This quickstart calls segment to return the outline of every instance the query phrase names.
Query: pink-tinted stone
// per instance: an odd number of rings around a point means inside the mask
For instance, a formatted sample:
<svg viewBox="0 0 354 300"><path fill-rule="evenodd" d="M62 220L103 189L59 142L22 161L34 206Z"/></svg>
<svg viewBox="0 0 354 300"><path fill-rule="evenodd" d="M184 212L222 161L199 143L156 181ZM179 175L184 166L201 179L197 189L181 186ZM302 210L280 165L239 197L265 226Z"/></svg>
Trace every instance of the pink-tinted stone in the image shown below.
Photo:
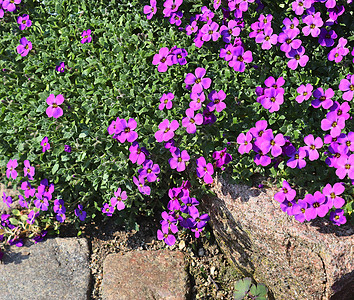
<svg viewBox="0 0 354 300"><path fill-rule="evenodd" d="M354 228L348 225L339 227L334 225L322 218L312 222L302 223L297 222L294 218L281 211L279 204L273 198L277 190L273 189L259 189L241 185L232 185L220 177L215 180L212 190L216 193L216 197L205 197L202 202L204 207L210 215L214 232L221 246L230 259L245 275L252 276L259 282L266 284L271 290L276 299L294 299L298 300L319 299L336 299L345 300L354 299Z"/></svg>
<svg viewBox="0 0 354 300"><path fill-rule="evenodd" d="M189 291L188 279L188 275L185 269L186 267L183 253L178 251L160 250L156 251L133 251L122 254L109 254L104 261L103 268L102 296L104 300L114 300L118 299L123 300L146 299L183 300L187 299Z"/></svg>

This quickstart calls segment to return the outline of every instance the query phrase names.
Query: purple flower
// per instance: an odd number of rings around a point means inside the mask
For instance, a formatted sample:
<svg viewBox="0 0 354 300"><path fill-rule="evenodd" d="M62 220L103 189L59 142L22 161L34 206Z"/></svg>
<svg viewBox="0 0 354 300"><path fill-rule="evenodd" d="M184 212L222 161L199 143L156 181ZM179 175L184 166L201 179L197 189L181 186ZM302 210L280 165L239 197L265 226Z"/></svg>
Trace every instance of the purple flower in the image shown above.
<svg viewBox="0 0 354 300"><path fill-rule="evenodd" d="M174 137L174 132L179 126L179 125L178 121L174 120L171 121L171 123L166 119L159 124L159 128L160 130L155 133L155 137L158 142L168 141Z"/></svg>
<svg viewBox="0 0 354 300"><path fill-rule="evenodd" d="M65 63L64 62L60 62L60 64L56 66L55 70L58 72L59 72L63 73L65 70Z"/></svg>
<svg viewBox="0 0 354 300"><path fill-rule="evenodd" d="M296 97L296 101L299 103L301 103L305 100L307 100L311 97L313 88L314 87L310 84L306 84L306 86L302 84L297 88L297 92L301 95L299 95Z"/></svg>
<svg viewBox="0 0 354 300"><path fill-rule="evenodd" d="M186 111L186 117L182 119L182 126L185 127L186 127L186 131L191 134L195 133L196 131L196 125L201 125L203 122L203 116L199 113L195 115L195 112L190 108L189 107Z"/></svg>
<svg viewBox="0 0 354 300"><path fill-rule="evenodd" d="M285 28L283 28L283 31L294 31L296 34L297 36L300 32L300 31L297 27L299 24L299 20L295 17L294 16L293 20L288 19L290 18L285 18L283 21Z"/></svg>
<svg viewBox="0 0 354 300"><path fill-rule="evenodd" d="M306 150L303 148L305 147L300 147L298 151L295 152L287 162L287 166L291 168L295 168L297 167L300 169L305 167L306 166L306 162L304 158L306 157Z"/></svg>
<svg viewBox="0 0 354 300"><path fill-rule="evenodd" d="M148 182L153 182L157 180L157 174L161 173L160 172L160 169L158 164L154 164L152 160L146 160L143 164L143 168L141 169L139 169L139 178L144 178L146 177Z"/></svg>
<svg viewBox="0 0 354 300"><path fill-rule="evenodd" d="M87 30L82 32L81 37L82 37L81 42L82 44L86 43L90 43L92 40L91 34L91 30L89 29Z"/></svg>
<svg viewBox="0 0 354 300"><path fill-rule="evenodd" d="M252 135L249 130L246 134L246 136L244 133L240 133L237 138L237 142L240 146L239 145L238 151L240 154L249 153L252 148L252 142L251 144L252 139Z"/></svg>
<svg viewBox="0 0 354 300"><path fill-rule="evenodd" d="M283 44L280 46L280 50L287 53L288 52L292 49L298 49L301 45L302 43L300 39L295 39L295 38L297 35L296 31L290 30L286 30L286 31L279 34L278 38L278 42Z"/></svg>
<svg viewBox="0 0 354 300"><path fill-rule="evenodd" d="M36 191L34 187L33 189L31 185L28 181L24 181L23 183L22 181L21 188L24 192L26 198L33 197L35 195L35 191Z"/></svg>
<svg viewBox="0 0 354 300"><path fill-rule="evenodd" d="M212 164L210 163L207 164L205 158L203 157L201 157L196 160L197 164L197 175L199 178L203 178L203 179L206 184L210 184L213 183L213 179L211 175L215 172L214 171Z"/></svg>
<svg viewBox="0 0 354 300"><path fill-rule="evenodd" d="M257 139L258 137L262 137L262 136L265 132L268 125L266 120L260 120L255 123L255 127L253 127L248 131L251 133L253 137Z"/></svg>
<svg viewBox="0 0 354 300"><path fill-rule="evenodd" d="M159 229L157 232L157 237L159 240L163 240L167 245L171 246L175 244L176 240L175 236L174 236L168 228L164 227L161 227L162 231Z"/></svg>
<svg viewBox="0 0 354 300"><path fill-rule="evenodd" d="M150 0L150 5L145 5L144 8L144 14L148 15L147 16L147 19L150 20L157 11L156 4L156 0Z"/></svg>
<svg viewBox="0 0 354 300"><path fill-rule="evenodd" d="M21 195L17 196L19 197L19 202L18 202L20 206L24 208L28 208L30 203L30 201L27 202L23 196Z"/></svg>
<svg viewBox="0 0 354 300"><path fill-rule="evenodd" d="M215 151L213 154L213 159L217 160L216 161L215 166L220 168L224 168L222 167L227 164L231 161L232 161L232 157L229 153L225 152L227 151L227 148L223 148L225 149L219 151Z"/></svg>
<svg viewBox="0 0 354 300"><path fill-rule="evenodd" d="M234 68L234 70L240 72L244 72L245 68L245 63L249 63L253 61L252 52L249 50L245 52L244 53L244 49L242 46L238 46L233 49L233 61L232 59L229 63L229 66Z"/></svg>
<svg viewBox="0 0 354 300"><path fill-rule="evenodd" d="M233 52L234 46L231 44L227 44L226 46L225 44L225 49L223 48L220 49L220 53L219 57L222 58L224 58L225 61L229 61L233 59Z"/></svg>
<svg viewBox="0 0 354 300"><path fill-rule="evenodd" d="M280 208L290 216L295 215L297 211L296 212L297 206L296 200L288 201L289 200L284 200L284 201L280 203Z"/></svg>
<svg viewBox="0 0 354 300"><path fill-rule="evenodd" d="M354 93L354 76L350 76L352 77L348 80L349 79L343 79L341 80L339 85L339 89L344 92L342 96L343 99L347 101L351 101L353 99Z"/></svg>
<svg viewBox="0 0 354 300"><path fill-rule="evenodd" d="M48 150L50 149L50 145L48 141L48 137L44 137L41 142L41 146L43 147L42 150L43 153Z"/></svg>
<svg viewBox="0 0 354 300"><path fill-rule="evenodd" d="M58 214L65 214L66 210L65 206L63 205L65 204L63 199L58 199L54 200L54 202L53 211Z"/></svg>
<svg viewBox="0 0 354 300"><path fill-rule="evenodd" d="M193 33L197 32L198 30L197 22L195 21L194 20L191 24L186 27L186 33L187 35L191 35Z"/></svg>
<svg viewBox="0 0 354 300"><path fill-rule="evenodd" d="M327 29L323 28L321 28L321 31L319 37L319 43L321 46L332 47L334 44L334 39L338 38L337 37L337 35L334 30L327 31Z"/></svg>
<svg viewBox="0 0 354 300"><path fill-rule="evenodd" d="M295 198L296 194L296 190L292 189L288 182L284 180L283 183L282 189L274 195L274 199L279 202L281 203L282 202L285 200L291 201Z"/></svg>
<svg viewBox="0 0 354 300"><path fill-rule="evenodd" d="M284 100L283 95L282 93L279 93L279 90L272 87L267 89L264 92L264 94L261 99L261 103L264 108L269 110L271 113L279 110L280 109L280 105L283 104Z"/></svg>
<svg viewBox="0 0 354 300"><path fill-rule="evenodd" d="M114 207L116 206L118 211L120 211L124 209L125 207L124 201L127 199L127 195L126 191L121 191L121 188L118 188L116 192L114 192L115 197L112 197L110 201L112 206Z"/></svg>
<svg viewBox="0 0 354 300"><path fill-rule="evenodd" d="M165 94L165 92L160 99L160 102L159 109L162 110L166 107L168 110L172 108L172 99L174 99L174 94L172 93Z"/></svg>
<svg viewBox="0 0 354 300"><path fill-rule="evenodd" d="M187 74L184 82L188 85L192 86L192 93L200 93L204 90L202 89L207 89L210 87L211 83L211 79L209 78L202 78L206 75L206 70L203 68L198 67L195 71L195 75L191 73Z"/></svg>
<svg viewBox="0 0 354 300"><path fill-rule="evenodd" d="M72 152L71 151L71 147L68 145L64 145L64 151L68 153Z"/></svg>
<svg viewBox="0 0 354 300"><path fill-rule="evenodd" d="M322 193L328 198L329 204L329 208L332 208L333 205L336 208L340 208L345 204L345 200L341 197L338 196L344 192L345 188L344 185L341 183L335 183L333 186L333 187L329 184L328 184L323 188Z"/></svg>
<svg viewBox="0 0 354 300"><path fill-rule="evenodd" d="M187 151L185 150L182 151L182 152L177 148L176 147L175 151L171 151L172 156L173 157L169 159L169 161L171 169L175 169L179 172L181 172L185 170L185 163L189 161L190 159L190 157Z"/></svg>
<svg viewBox="0 0 354 300"><path fill-rule="evenodd" d="M17 22L19 25L19 29L22 30L26 29L26 28L31 26L32 25L32 21L29 19L29 15L27 14L23 14L25 15L20 16L17 18Z"/></svg>
<svg viewBox="0 0 354 300"><path fill-rule="evenodd" d="M17 53L21 55L23 57L27 55L32 48L32 43L29 41L24 37L23 36L20 40L20 45L17 46Z"/></svg>
<svg viewBox="0 0 354 300"><path fill-rule="evenodd" d="M152 63L154 65L158 65L158 71L161 72L166 72L168 67L168 66L172 66L173 64L170 54L170 50L166 47L164 47L159 50L159 53L154 55Z"/></svg>
<svg viewBox="0 0 354 300"><path fill-rule="evenodd" d="M3 192L3 203L6 204L10 209L10 205L11 205L13 201L12 202L12 197L10 196L6 196L6 194L7 193Z"/></svg>
<svg viewBox="0 0 354 300"><path fill-rule="evenodd" d="M259 147L264 154L269 153L267 152L271 151L272 156L276 157L282 154L282 149L281 147L285 144L285 140L283 135L279 133L274 137L273 132L269 131L264 134L263 135Z"/></svg>
<svg viewBox="0 0 354 300"><path fill-rule="evenodd" d="M78 208L75 209L74 212L76 216L81 220L79 221L84 221L87 215L86 211L83 211L83 206L80 204L78 204Z"/></svg>
<svg viewBox="0 0 354 300"><path fill-rule="evenodd" d="M164 15L164 17L170 17L172 13L177 11L180 5L182 4L183 0L166 0L163 5L165 7L163 11Z"/></svg>
<svg viewBox="0 0 354 300"><path fill-rule="evenodd" d="M309 59L310 58L306 55L304 55L305 51L305 47L301 46L297 49L293 49L287 53L286 52L286 57L291 58L288 62L288 67L293 70L295 70L298 66L299 65L302 67L304 67L307 63Z"/></svg>
<svg viewBox="0 0 354 300"><path fill-rule="evenodd" d="M39 194L36 194L36 198L37 197L33 202L35 206L36 207L41 210L43 211L47 211L49 205L47 197L44 196Z"/></svg>
<svg viewBox="0 0 354 300"><path fill-rule="evenodd" d="M135 176L133 176L133 180L134 184L138 187L138 189L142 194L146 195L150 195L151 191L151 189L150 187L145 185L145 179L141 177L140 176L138 180Z"/></svg>
<svg viewBox="0 0 354 300"><path fill-rule="evenodd" d="M11 158L7 164L7 168L6 173L7 178L10 178L10 175L12 179L16 179L18 174L16 170L16 168L18 165L17 161L15 158L13 161Z"/></svg>
<svg viewBox="0 0 354 300"><path fill-rule="evenodd" d="M127 123L126 119L122 119L116 124L117 126L117 130L120 132L115 138L119 140L119 142L123 143L126 141L133 143L138 137L138 134L133 130L137 127L137 123L134 118L130 118Z"/></svg>
<svg viewBox="0 0 354 300"><path fill-rule="evenodd" d="M296 1L292 2L292 9L295 13L297 15L302 15L304 13L304 9L307 9L311 7L312 3L312 1L310 0L294 0Z"/></svg>
<svg viewBox="0 0 354 300"><path fill-rule="evenodd" d="M209 107L206 107L205 111L204 109L203 112L203 123L204 125L208 124L212 124L216 122L217 118L216 117L212 111L210 111Z"/></svg>
<svg viewBox="0 0 354 300"><path fill-rule="evenodd" d="M226 97L225 91L221 90L218 92L217 93L214 89L208 96L209 100L211 100L211 101L208 105L210 109L210 111L214 111L216 109L217 112L220 112L226 108L226 104L223 101Z"/></svg>
<svg viewBox="0 0 354 300"><path fill-rule="evenodd" d="M21 2L21 0L4 0L2 3L2 5L3 9L4 9L10 12L13 12L16 8L15 4L20 4Z"/></svg>
<svg viewBox="0 0 354 300"><path fill-rule="evenodd" d="M180 26L182 22L181 19L183 17L183 13L181 11L177 11L179 12L173 13L171 15L170 20L169 20L171 24L176 24L174 25Z"/></svg>
<svg viewBox="0 0 354 300"><path fill-rule="evenodd" d="M61 223L63 223L65 220L66 219L66 215L64 213L60 213L56 215L57 222L58 221Z"/></svg>
<svg viewBox="0 0 354 300"><path fill-rule="evenodd" d="M315 98L311 103L314 108L319 108L321 105L324 109L328 109L333 105L333 101L331 99L334 95L334 91L330 88L329 88L324 92L322 88L317 88L313 93L313 95Z"/></svg>
<svg viewBox="0 0 354 300"><path fill-rule="evenodd" d="M349 49L345 47L347 43L347 41L345 38L341 37L339 40L338 45L334 48L328 53L328 60L333 61L333 60L337 63L341 61L342 61L343 57L347 55L349 53Z"/></svg>
<svg viewBox="0 0 354 300"><path fill-rule="evenodd" d="M31 210L28 215L27 218L26 222L30 225L32 225L37 217L38 217L40 213L38 212L34 212L36 211Z"/></svg>
<svg viewBox="0 0 354 300"><path fill-rule="evenodd" d="M172 51L172 57L171 55L172 63L174 64L178 64L183 65L187 64L187 61L185 57L188 55L187 51L185 49L177 48L176 49Z"/></svg>
<svg viewBox="0 0 354 300"><path fill-rule="evenodd" d="M333 213L333 210L330 214L330 217L329 217L333 224L339 226L346 223L346 217L344 215L344 210L342 209L336 209Z"/></svg>
<svg viewBox="0 0 354 300"><path fill-rule="evenodd" d="M40 200L42 195L48 199L51 200L52 198L52 193L54 192L54 188L55 188L53 183L49 184L47 179L43 179L38 187L38 192L36 195L37 199L38 197Z"/></svg>
<svg viewBox="0 0 354 300"><path fill-rule="evenodd" d="M308 152L309 158L309 160L312 161L316 160L319 158L319 154L317 150L323 146L323 142L321 138L319 137L318 136L315 140L312 134L310 134L304 138L304 141L307 146L303 148Z"/></svg>
<svg viewBox="0 0 354 300"><path fill-rule="evenodd" d="M344 134L340 134L338 138L338 142L340 143L339 150L344 153L345 153L349 151L354 151L354 132L350 132L346 135Z"/></svg>
<svg viewBox="0 0 354 300"><path fill-rule="evenodd" d="M46 101L49 106L46 110L46 113L48 117L51 117L58 118L63 115L63 110L58 106L60 105L64 102L64 98L62 94L58 94L56 97L54 94L50 94Z"/></svg>
<svg viewBox="0 0 354 300"><path fill-rule="evenodd" d="M115 208L114 206L111 206L107 203L105 203L101 210L102 210L103 213L110 217L113 215Z"/></svg>

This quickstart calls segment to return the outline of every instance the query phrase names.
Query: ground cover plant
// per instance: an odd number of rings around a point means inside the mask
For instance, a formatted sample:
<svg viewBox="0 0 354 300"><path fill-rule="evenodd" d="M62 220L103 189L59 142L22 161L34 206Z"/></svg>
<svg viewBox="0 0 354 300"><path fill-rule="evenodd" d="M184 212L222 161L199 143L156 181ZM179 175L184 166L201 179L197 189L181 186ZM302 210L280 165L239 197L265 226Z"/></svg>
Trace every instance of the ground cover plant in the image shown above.
<svg viewBox="0 0 354 300"><path fill-rule="evenodd" d="M6 1L1 1L0 20L1 33L0 58L2 81L0 88L0 165L3 181L22 191L17 200L3 193L3 203L8 206L18 200L18 207L9 214L2 214L0 237L3 243L22 245L24 236L40 240L48 230L57 231L63 222L79 225L92 220L98 214L116 218L120 222L133 227L141 214L148 216L162 211L161 227L156 236L170 246L176 242L175 234L183 228L190 229L198 239L210 217L199 208L199 201L213 183L217 173L226 174L237 182L249 182L252 175L260 173L274 178L282 188L274 197L280 204L279 210L294 216L300 222L309 221L317 217L327 217L336 225L352 222L354 167L354 138L351 108L354 91L353 60L353 4L349 1L300 0L283 2L239 0L225 1L195 1L169 0L161 2L151 1Z"/></svg>

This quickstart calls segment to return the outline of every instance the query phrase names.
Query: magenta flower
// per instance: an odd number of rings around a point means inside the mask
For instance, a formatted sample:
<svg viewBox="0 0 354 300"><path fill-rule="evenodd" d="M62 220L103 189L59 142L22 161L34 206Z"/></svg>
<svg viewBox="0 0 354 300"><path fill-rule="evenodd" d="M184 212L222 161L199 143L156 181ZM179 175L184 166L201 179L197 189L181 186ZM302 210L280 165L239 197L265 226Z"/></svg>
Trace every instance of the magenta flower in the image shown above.
<svg viewBox="0 0 354 300"><path fill-rule="evenodd" d="M7 193L3 192L3 203L6 204L10 209L10 205L11 205L13 201L12 202L12 197L10 196L6 196L6 194Z"/></svg>
<svg viewBox="0 0 354 300"><path fill-rule="evenodd" d="M111 206L116 207L118 211L120 211L124 209L125 207L124 201L127 199L127 195L126 191L121 191L121 188L118 188L116 192L114 192L115 197L112 197L110 201L111 205Z"/></svg>
<svg viewBox="0 0 354 300"><path fill-rule="evenodd" d="M154 15L156 14L157 10L156 4L156 0L150 0L150 5L145 5L144 8L143 12L147 15L147 19L150 20L153 16Z"/></svg>
<svg viewBox="0 0 354 300"><path fill-rule="evenodd" d="M249 153L252 148L252 144L251 142L253 138L249 130L246 134L246 136L244 133L240 133L237 138L237 142L240 146L239 145L238 151L240 154Z"/></svg>
<svg viewBox="0 0 354 300"><path fill-rule="evenodd" d="M43 211L47 211L49 206L48 198L42 195L38 194L35 196L37 197L33 202L35 206L36 207L41 210Z"/></svg>
<svg viewBox="0 0 354 300"><path fill-rule="evenodd" d="M59 72L63 73L65 70L65 63L64 62L60 62L60 64L56 66L55 70L58 72Z"/></svg>
<svg viewBox="0 0 354 300"><path fill-rule="evenodd" d="M36 212L32 210L31 210L28 215L27 218L26 222L30 225L32 225L35 221L35 220L40 214L40 212Z"/></svg>
<svg viewBox="0 0 354 300"><path fill-rule="evenodd" d="M267 129L268 124L266 120L260 120L255 123L255 127L252 127L249 131L252 135L253 137L257 139L258 137L262 137L265 132L266 132L266 127ZM269 128L268 130L270 130Z"/></svg>
<svg viewBox="0 0 354 300"><path fill-rule="evenodd" d="M233 49L235 48L232 44L228 44L224 46L226 47L220 49L220 53L219 57L221 58L224 58L225 61L229 61L233 59Z"/></svg>
<svg viewBox="0 0 354 300"><path fill-rule="evenodd" d="M294 0L296 1L292 2L292 9L295 13L297 15L302 15L304 12L304 10L310 8L312 4L312 1L310 0Z"/></svg>
<svg viewBox="0 0 354 300"><path fill-rule="evenodd" d="M174 120L171 121L171 123L166 119L159 124L159 128L160 130L155 133L155 137L158 142L168 141L174 137L174 132L179 126L179 125L178 121Z"/></svg>
<svg viewBox="0 0 354 300"><path fill-rule="evenodd" d="M333 60L337 63L341 61L342 61L343 57L347 55L349 53L349 49L345 47L347 43L347 41L345 38L341 37L339 40L338 45L334 48L328 53L328 60L333 61Z"/></svg>
<svg viewBox="0 0 354 300"><path fill-rule="evenodd" d="M324 92L322 88L317 88L313 93L313 95L315 98L311 103L314 108L318 108L321 106L325 109L329 109L333 104L333 102L331 98L334 96L334 91L330 88L329 88Z"/></svg>
<svg viewBox="0 0 354 300"><path fill-rule="evenodd" d="M330 214L330 217L329 217L333 224L339 226L346 223L347 221L345 216L344 215L344 210L342 209L336 209L333 213L333 210Z"/></svg>
<svg viewBox="0 0 354 300"><path fill-rule="evenodd" d="M206 184L210 184L213 183L213 179L211 175L215 172L214 171L212 164L210 163L207 164L205 158L203 157L201 157L196 160L197 164L197 175L199 178L203 178L203 179Z"/></svg>
<svg viewBox="0 0 354 300"><path fill-rule="evenodd" d="M347 101L351 101L353 99L354 93L354 76L351 76L349 80L347 79L343 79L341 80L339 85L339 89L344 92L342 96L343 99Z"/></svg>
<svg viewBox="0 0 354 300"><path fill-rule="evenodd" d="M311 133L310 135L307 135L304 139L304 141L307 146L304 147L304 149L308 152L309 160L312 161L316 160L319 158L319 154L317 150L323 146L323 142L321 138L319 137L318 136L315 140L314 137Z"/></svg>
<svg viewBox="0 0 354 300"><path fill-rule="evenodd" d="M64 145L64 151L68 153L72 152L71 151L71 146L67 145Z"/></svg>
<svg viewBox="0 0 354 300"><path fill-rule="evenodd" d="M139 145L136 141L130 146L129 150L130 152L129 159L130 159L132 163L136 163L139 165L143 164L146 159L147 151L144 147L140 148L139 149Z"/></svg>
<svg viewBox="0 0 354 300"><path fill-rule="evenodd" d="M63 205L65 204L63 199L58 199L54 200L54 202L53 211L58 214L65 214L66 210L65 206Z"/></svg>
<svg viewBox="0 0 354 300"><path fill-rule="evenodd" d="M25 160L24 163L25 168L24 169L24 176L29 176L27 177L31 180L33 180L33 177L35 173L35 167L31 166L29 161L27 160Z"/></svg>
<svg viewBox="0 0 354 300"><path fill-rule="evenodd" d="M48 141L48 137L44 137L41 142L41 146L43 147L42 150L43 153L48 150L50 149L50 145Z"/></svg>
<svg viewBox="0 0 354 300"><path fill-rule="evenodd" d="M182 151L182 152L177 148L176 147L175 151L171 151L172 156L173 157L169 159L169 161L171 169L175 169L179 172L181 172L185 170L186 165L185 165L190 159L190 157L187 151L185 150Z"/></svg>
<svg viewBox="0 0 354 300"><path fill-rule="evenodd" d="M2 3L2 5L3 9L4 9L10 12L13 12L16 8L15 4L20 4L21 2L21 0L4 0Z"/></svg>
<svg viewBox="0 0 354 300"><path fill-rule="evenodd" d="M326 119L323 119L321 122L321 129L324 131L330 130L330 134L332 137L336 137L340 135L341 131L345 126L345 119L341 117L338 118L335 112L330 112L329 114L328 112Z"/></svg>
<svg viewBox="0 0 354 300"><path fill-rule="evenodd" d="M269 50L272 46L273 45L277 44L278 40L278 36L275 34L273 34L273 30L270 26L266 26L264 29L264 31L259 33L258 34L255 39L256 43L262 43L262 49L265 50Z"/></svg>
<svg viewBox="0 0 354 300"><path fill-rule="evenodd" d="M197 32L198 30L197 22L195 21L194 20L191 24L186 27L186 33L187 35L191 35L193 33Z"/></svg>
<svg viewBox="0 0 354 300"><path fill-rule="evenodd" d="M170 20L169 20L171 24L176 24L174 25L180 26L182 22L183 13L180 11L175 12L177 13L172 13L170 17Z"/></svg>
<svg viewBox="0 0 354 300"><path fill-rule="evenodd" d="M31 26L32 25L32 21L29 19L29 15L27 14L25 14L21 16L20 15L17 19L17 23L19 24L19 29L22 30L23 30Z"/></svg>
<svg viewBox="0 0 354 300"><path fill-rule="evenodd" d="M157 174L161 173L160 172L160 169L158 164L154 164L152 160L146 160L143 164L143 168L141 169L139 169L139 177L142 178L147 178L148 183L149 182L153 182L157 180Z"/></svg>
<svg viewBox="0 0 354 300"><path fill-rule="evenodd" d="M166 0L163 5L165 7L163 11L164 15L164 17L170 17L172 13L177 11L180 5L182 4L183 0Z"/></svg>
<svg viewBox="0 0 354 300"><path fill-rule="evenodd" d="M138 180L134 175L133 177L133 181L136 186L137 186L139 191L144 195L150 195L151 191L151 189L150 187L145 185L145 179L141 177L140 176Z"/></svg>
<svg viewBox="0 0 354 300"><path fill-rule="evenodd" d="M172 233L167 227L161 227L162 231L159 229L157 232L157 237L159 240L163 240L167 245L171 246L175 244L176 240L175 236Z"/></svg>
<svg viewBox="0 0 354 300"><path fill-rule="evenodd" d="M182 126L185 127L186 127L186 131L191 134L195 133L196 131L196 125L201 125L203 122L203 116L199 113L195 115L195 112L190 108L189 107L186 111L186 117L182 119Z"/></svg>
<svg viewBox="0 0 354 300"><path fill-rule="evenodd" d="M119 123L117 125L118 131L120 131L116 138L122 143L123 143L126 141L133 143L138 137L138 134L133 130L137 127L137 123L134 118L130 118L128 122L124 119L121 119Z"/></svg>
<svg viewBox="0 0 354 300"><path fill-rule="evenodd" d="M263 135L259 147L264 154L269 153L267 152L271 151L272 156L276 157L282 154L282 147L285 143L285 140L283 135L279 133L274 137L273 132L269 131L264 134Z"/></svg>
<svg viewBox="0 0 354 300"><path fill-rule="evenodd" d="M46 113L48 117L51 117L58 118L63 115L63 110L58 106L60 105L64 102L64 98L62 94L58 94L56 97L54 94L50 94L46 101L49 106L46 110Z"/></svg>
<svg viewBox="0 0 354 300"><path fill-rule="evenodd" d="M293 20L288 19L290 18L285 18L283 21L285 28L283 28L283 31L294 31L296 34L297 36L300 32L300 31L297 27L299 24L299 20L295 17L294 16Z"/></svg>
<svg viewBox="0 0 354 300"><path fill-rule="evenodd" d="M328 198L329 204L329 208L332 208L333 205L336 208L340 208L345 204L345 200L341 197L339 197L345 190L345 188L343 184L341 183L335 183L333 186L333 187L329 184L328 184L323 188L322 193Z"/></svg>
<svg viewBox="0 0 354 300"><path fill-rule="evenodd" d="M115 207L110 205L107 203L105 203L101 210L102 210L102 214L103 213L110 217L113 215L115 208Z"/></svg>
<svg viewBox="0 0 354 300"><path fill-rule="evenodd" d="M36 190L34 187L33 189L31 185L28 181L24 181L23 183L22 181L21 188L24 192L24 194L26 198L33 197L34 197Z"/></svg>
<svg viewBox="0 0 354 300"><path fill-rule="evenodd" d="M296 194L296 190L292 189L288 182L284 180L283 183L282 189L274 195L274 199L279 202L281 203L282 202L285 200L291 201L295 198Z"/></svg>
<svg viewBox="0 0 354 300"><path fill-rule="evenodd" d="M354 154L349 155L351 156L341 156L337 161L337 166L336 175L341 179L343 179L347 174L350 179L354 179Z"/></svg>
<svg viewBox="0 0 354 300"><path fill-rule="evenodd" d="M172 107L172 99L174 99L174 94L172 93L165 94L165 92L160 99L160 102L159 109L162 110L166 107L166 109L171 109Z"/></svg>
<svg viewBox="0 0 354 300"><path fill-rule="evenodd" d="M301 95L298 95L296 98L296 100L298 103L302 103L304 100L308 100L312 95L313 86L310 84L306 84L306 86L302 84L297 88L297 92Z"/></svg>
<svg viewBox="0 0 354 300"><path fill-rule="evenodd" d="M323 194L318 191L317 191L313 194L315 195L307 194L304 199L309 205L309 207L306 212L305 216L308 221L312 219L314 219L318 216L320 217L324 217L328 212L329 211L328 202L326 198Z"/></svg>
<svg viewBox="0 0 354 300"><path fill-rule="evenodd" d="M302 67L304 67L307 63L309 59L310 58L306 55L304 55L305 51L305 47L301 46L297 49L293 49L287 53L286 52L286 57L290 58L290 60L288 62L288 67L293 70L295 70L298 66L299 65Z"/></svg>
<svg viewBox="0 0 354 300"><path fill-rule="evenodd" d="M12 179L16 179L18 174L16 170L16 168L18 165L17 161L15 158L13 161L11 158L7 164L7 168L6 173L7 178L10 178L10 175Z"/></svg>
<svg viewBox="0 0 354 300"><path fill-rule="evenodd" d="M23 36L20 40L20 45L17 46L17 53L21 55L23 57L27 55L32 48L32 43L29 41L24 37Z"/></svg>
<svg viewBox="0 0 354 300"><path fill-rule="evenodd" d="M169 49L166 47L164 47L159 50L159 53L154 55L152 63L154 65L158 65L158 71L161 72L166 72L168 67L173 65L172 59L171 58Z"/></svg>
<svg viewBox="0 0 354 300"><path fill-rule="evenodd" d="M234 36L236 36L235 37L240 35L241 30L238 26L238 25L237 21L233 20L230 20L227 25L228 26L222 25L220 28L221 35L223 36L223 41L228 44L231 43L231 37Z"/></svg>
<svg viewBox="0 0 354 300"><path fill-rule="evenodd" d="M207 89L210 87L211 83L211 79L209 78L202 78L206 75L206 70L203 68L198 67L195 71L195 75L191 73L187 74L184 82L188 85L192 86L192 93L200 93L204 90L202 89Z"/></svg>
<svg viewBox="0 0 354 300"><path fill-rule="evenodd" d="M233 61L232 59L229 63L229 66L234 68L235 71L240 72L244 72L245 68L245 63L249 63L252 62L253 58L252 56L252 52L249 50L245 52L243 47L242 46L238 46L233 49Z"/></svg>
<svg viewBox="0 0 354 300"><path fill-rule="evenodd" d="M318 12L313 15L309 15L304 18L303 21L303 22L308 25L304 27L303 26L302 31L305 36L312 35L312 37L316 37L320 35L320 27L324 26L323 25L323 21L321 17L320 16L320 12Z"/></svg>
<svg viewBox="0 0 354 300"><path fill-rule="evenodd" d="M216 161L215 166L220 168L224 169L223 166L227 164L231 161L232 161L232 157L229 153L225 152L227 151L227 148L223 148L225 149L219 151L215 151L213 154L213 159L217 160Z"/></svg>
<svg viewBox="0 0 354 300"><path fill-rule="evenodd" d="M173 64L177 64L183 65L187 64L187 62L186 58L185 58L188 54L186 50L182 48L177 48L172 51L171 58Z"/></svg>
<svg viewBox="0 0 354 300"><path fill-rule="evenodd" d="M191 92L190 97L192 100L189 104L190 108L195 111L196 111L202 108L202 104L205 100L205 95L203 91L199 93L192 93Z"/></svg>
<svg viewBox="0 0 354 300"><path fill-rule="evenodd" d="M81 37L82 37L81 42L82 44L86 43L90 43L92 40L91 34L91 30L89 29L87 30L82 32Z"/></svg>
<svg viewBox="0 0 354 300"><path fill-rule="evenodd" d="M301 46L302 42L300 39L295 39L297 35L296 31L291 30L287 30L279 34L278 38L278 42L282 44L280 47L280 50L287 53L292 49L297 49Z"/></svg>
<svg viewBox="0 0 354 300"><path fill-rule="evenodd" d="M208 95L209 100L211 100L211 101L208 105L208 106L210 109L210 111L214 111L215 110L218 112L220 112L226 108L226 104L223 101L226 97L225 91L221 90L218 92L214 90Z"/></svg>

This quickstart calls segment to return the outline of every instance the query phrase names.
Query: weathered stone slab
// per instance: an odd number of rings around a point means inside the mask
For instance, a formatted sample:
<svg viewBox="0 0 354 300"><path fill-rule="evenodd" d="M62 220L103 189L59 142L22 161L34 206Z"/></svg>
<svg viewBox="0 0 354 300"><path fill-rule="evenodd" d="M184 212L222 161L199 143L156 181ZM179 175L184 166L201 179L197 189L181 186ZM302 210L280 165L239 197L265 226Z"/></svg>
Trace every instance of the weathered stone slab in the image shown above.
<svg viewBox="0 0 354 300"><path fill-rule="evenodd" d="M29 242L23 247L19 248L12 246L5 253L2 264L0 264L0 300L37 300L60 299L71 299L80 300L89 298L90 273L89 266L89 251L88 244L86 239L68 238L56 238L33 244Z"/></svg>
<svg viewBox="0 0 354 300"><path fill-rule="evenodd" d="M103 267L102 295L104 300L143 300L147 299L182 300L187 299L189 291L188 279L188 275L185 269L184 253L177 251L159 250L157 251L133 251L122 254L111 254L107 256L104 262Z"/></svg>
<svg viewBox="0 0 354 300"><path fill-rule="evenodd" d="M240 270L246 275L251 275L259 282L266 284L273 292L275 299L294 299L298 300L327 299L353 300L354 290L354 228L350 226L334 226L322 218L309 223L300 223L280 210L279 203L272 199L276 190L272 189L260 189L239 185L232 185L219 177L212 188L217 197L207 197L203 199L202 204L211 217L212 226L223 250Z"/></svg>

